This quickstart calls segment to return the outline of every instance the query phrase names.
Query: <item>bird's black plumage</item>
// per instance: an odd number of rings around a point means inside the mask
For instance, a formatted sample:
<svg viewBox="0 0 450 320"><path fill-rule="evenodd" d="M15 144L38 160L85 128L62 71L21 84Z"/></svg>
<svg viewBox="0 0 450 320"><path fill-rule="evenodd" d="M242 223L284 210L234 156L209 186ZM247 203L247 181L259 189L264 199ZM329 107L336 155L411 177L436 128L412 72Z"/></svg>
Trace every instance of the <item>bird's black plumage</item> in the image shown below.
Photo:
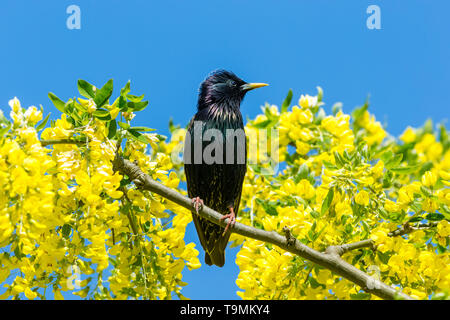
<svg viewBox="0 0 450 320"><path fill-rule="evenodd" d="M225 215L231 212L237 214L242 191L242 187L246 171L246 141L240 105L247 91L266 84L248 84L231 72L221 70L214 72L204 80L200 87L197 108L197 112L189 123L186 136L184 155L184 165L187 183L188 194L190 198L200 197L205 205ZM205 251L205 262L209 265L223 266L225 261L224 253L231 233L229 229L224 233L225 229L193 213L193 218L200 241ZM206 153L208 147L213 142L217 142L217 147L221 146L222 154L216 149L210 153ZM236 132L236 135L228 136L228 143L231 138L235 140L233 148L227 148L227 132ZM216 133L221 132L221 137L216 136L206 139L207 131L214 128ZM204 157L209 154L215 158L214 163ZM227 160L227 150L230 155Z"/></svg>

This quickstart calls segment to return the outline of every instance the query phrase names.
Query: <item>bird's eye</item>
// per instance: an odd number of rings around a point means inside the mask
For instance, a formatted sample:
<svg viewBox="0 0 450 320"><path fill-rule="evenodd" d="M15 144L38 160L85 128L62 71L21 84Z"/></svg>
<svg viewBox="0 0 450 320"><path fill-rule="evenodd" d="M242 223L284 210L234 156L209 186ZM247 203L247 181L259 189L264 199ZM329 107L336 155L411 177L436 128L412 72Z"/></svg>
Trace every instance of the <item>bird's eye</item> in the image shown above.
<svg viewBox="0 0 450 320"><path fill-rule="evenodd" d="M237 86L236 85L236 83L232 80L227 80L227 82L226 82L228 86L233 87Z"/></svg>

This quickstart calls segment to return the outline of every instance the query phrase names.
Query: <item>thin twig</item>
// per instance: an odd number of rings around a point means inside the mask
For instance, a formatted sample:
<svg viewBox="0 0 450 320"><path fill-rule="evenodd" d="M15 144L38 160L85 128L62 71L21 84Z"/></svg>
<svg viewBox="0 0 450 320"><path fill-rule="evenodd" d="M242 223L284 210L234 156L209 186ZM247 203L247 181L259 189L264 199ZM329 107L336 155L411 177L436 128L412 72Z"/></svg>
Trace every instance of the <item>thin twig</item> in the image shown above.
<svg viewBox="0 0 450 320"><path fill-rule="evenodd" d="M411 233L418 230L425 229L433 228L433 227L437 226L438 222L434 221L432 222L424 223L416 225L412 225L407 222L404 224L399 228L393 231L388 233L388 236L392 237L396 236L400 236Z"/></svg>
<svg viewBox="0 0 450 320"><path fill-rule="evenodd" d="M51 140L42 140L40 141L42 146L44 147L49 145L62 144L71 144L82 145L86 143L85 141L81 141L70 139L53 139Z"/></svg>

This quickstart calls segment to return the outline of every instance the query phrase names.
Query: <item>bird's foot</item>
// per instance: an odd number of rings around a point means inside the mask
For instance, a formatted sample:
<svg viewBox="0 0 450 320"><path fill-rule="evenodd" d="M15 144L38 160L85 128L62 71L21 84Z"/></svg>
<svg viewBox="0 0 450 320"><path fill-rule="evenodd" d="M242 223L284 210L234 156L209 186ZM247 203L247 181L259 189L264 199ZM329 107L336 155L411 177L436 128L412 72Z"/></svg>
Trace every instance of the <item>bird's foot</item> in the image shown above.
<svg viewBox="0 0 450 320"><path fill-rule="evenodd" d="M192 204L195 209L197 214L198 214L200 209L202 208L204 204L203 200L198 197L194 197L193 199L192 197Z"/></svg>
<svg viewBox="0 0 450 320"><path fill-rule="evenodd" d="M223 237L231 226L232 228L236 222L236 218L233 207L229 207L230 213L222 216L220 219L220 220L224 220L228 218L229 220L222 235Z"/></svg>

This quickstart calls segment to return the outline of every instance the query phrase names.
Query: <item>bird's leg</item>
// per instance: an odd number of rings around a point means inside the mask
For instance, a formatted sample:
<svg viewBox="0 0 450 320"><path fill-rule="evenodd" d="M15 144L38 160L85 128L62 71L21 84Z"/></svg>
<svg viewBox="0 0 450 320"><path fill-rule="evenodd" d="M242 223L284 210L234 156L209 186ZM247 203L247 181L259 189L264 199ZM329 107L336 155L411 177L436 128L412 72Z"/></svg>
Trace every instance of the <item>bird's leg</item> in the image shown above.
<svg viewBox="0 0 450 320"><path fill-rule="evenodd" d="M222 216L220 219L221 220L227 219L228 218L229 220L222 235L223 236L225 235L229 227L233 227L236 222L236 217L235 215L233 206L229 206L229 209L230 213Z"/></svg>
<svg viewBox="0 0 450 320"><path fill-rule="evenodd" d="M199 210L203 207L204 203L202 199L199 199L201 198L197 196L197 197L192 198L192 204L195 209L197 214L198 214Z"/></svg>

